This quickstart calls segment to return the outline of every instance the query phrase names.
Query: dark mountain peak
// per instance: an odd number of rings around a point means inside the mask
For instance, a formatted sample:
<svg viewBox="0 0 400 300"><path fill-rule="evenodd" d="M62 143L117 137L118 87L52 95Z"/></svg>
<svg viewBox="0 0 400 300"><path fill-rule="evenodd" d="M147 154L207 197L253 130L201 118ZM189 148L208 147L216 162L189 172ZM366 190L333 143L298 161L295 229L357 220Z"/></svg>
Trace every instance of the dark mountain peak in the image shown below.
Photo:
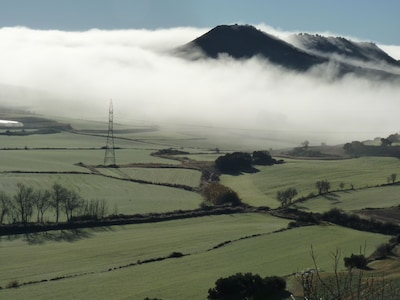
<svg viewBox="0 0 400 300"><path fill-rule="evenodd" d="M304 33L297 34L294 39L294 44L305 51L310 51L316 54L327 57L333 54L348 59L355 59L364 62L368 62L379 63L383 62L393 66L400 66L398 62L381 49L374 43L370 42L355 42L342 37L333 37L331 36L327 37L316 34L315 35Z"/></svg>
<svg viewBox="0 0 400 300"><path fill-rule="evenodd" d="M319 35L301 34L292 36L289 43L249 25L236 25L219 25L196 39L176 49L176 54L189 59L210 58L217 59L221 55L227 55L235 59L245 59L257 56L267 58L271 63L290 70L306 71L316 66L322 66L316 71L325 72L329 77L333 70L338 77L351 73L363 77L386 80L400 80L400 62L395 60L373 43L365 42L355 42L342 37L327 37ZM324 64L331 61L335 64Z"/></svg>
<svg viewBox="0 0 400 300"><path fill-rule="evenodd" d="M253 26L249 25L220 25L212 29L208 32L180 48L181 53L194 48L200 49L207 57L216 58L223 53L237 59L248 58L259 55L268 59L272 62L291 69L302 70L306 70L315 64L325 62L325 59L307 53L280 39L257 29Z"/></svg>

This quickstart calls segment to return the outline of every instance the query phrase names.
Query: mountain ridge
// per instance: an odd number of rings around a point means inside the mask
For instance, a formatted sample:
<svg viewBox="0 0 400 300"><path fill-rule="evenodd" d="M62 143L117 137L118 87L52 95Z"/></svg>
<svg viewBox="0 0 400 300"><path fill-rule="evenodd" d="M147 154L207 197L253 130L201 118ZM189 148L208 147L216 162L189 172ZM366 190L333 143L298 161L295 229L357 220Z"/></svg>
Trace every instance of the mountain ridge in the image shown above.
<svg viewBox="0 0 400 300"><path fill-rule="evenodd" d="M329 37L304 33L291 36L287 41L262 31L251 25L236 25L219 25L197 38L175 49L175 53L179 56L188 59L217 59L222 55L227 55L235 59L248 59L255 56L264 57L274 64L290 70L301 72L307 71L314 67L322 67L333 61L337 67L338 76L349 74L377 79L393 79L400 80L400 62L394 59L375 44L367 42L355 42L342 37Z"/></svg>

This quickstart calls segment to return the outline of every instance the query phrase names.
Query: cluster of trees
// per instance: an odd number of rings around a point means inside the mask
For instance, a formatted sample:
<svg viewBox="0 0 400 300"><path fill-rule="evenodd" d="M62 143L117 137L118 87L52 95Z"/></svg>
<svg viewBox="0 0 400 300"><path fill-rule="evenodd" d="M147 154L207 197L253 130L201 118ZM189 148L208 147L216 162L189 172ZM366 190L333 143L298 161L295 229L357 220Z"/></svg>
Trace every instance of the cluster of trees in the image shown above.
<svg viewBox="0 0 400 300"><path fill-rule="evenodd" d="M218 206L225 205L238 206L242 204L242 203L237 193L228 187L216 182L211 182L203 187L202 194L205 199L205 205L213 205Z"/></svg>
<svg viewBox="0 0 400 300"><path fill-rule="evenodd" d="M297 191L295 188L291 187L285 190L279 191L278 191L276 195L276 199L280 202L282 207L287 207L291 205L292 203L292 199L297 195ZM320 195L327 194L331 188L331 183L327 180L320 180L315 183L315 187L316 187L318 191L318 195ZM397 181L397 174L395 173L391 173L387 178L388 185L389 184L395 184ZM345 182L340 182L339 185L340 190L343 190L345 186ZM313 193L308 196L308 198L316 196ZM351 185L351 189L354 189L354 185L352 183ZM306 199L303 196L302 199Z"/></svg>
<svg viewBox="0 0 400 300"><path fill-rule="evenodd" d="M296 188L291 187L284 190L280 191L277 192L276 197L279 202L280 202L282 207L287 207L291 205L293 199L298 193L296 189ZM320 195L328 193L331 186L329 181L326 180L316 181L315 185L318 190L318 194ZM339 184L342 190L344 187L344 183Z"/></svg>
<svg viewBox="0 0 400 300"><path fill-rule="evenodd" d="M354 156L387 156L400 158L400 146L393 146L389 147L392 143L384 138L384 141L381 140L381 146L366 145L359 141L354 141L350 143L346 143L343 148L347 154Z"/></svg>
<svg viewBox="0 0 400 300"><path fill-rule="evenodd" d="M380 139L382 147L383 146L391 146L393 143L400 142L400 135L397 133L389 135L387 138L382 138Z"/></svg>
<svg viewBox="0 0 400 300"><path fill-rule="evenodd" d="M302 211L295 209L290 209L290 213L297 216L295 223L290 223L289 225L290 227L299 226L303 224L319 224L322 222L327 222L336 224L341 226L350 228L362 231L385 234L386 235L398 236L400 232L400 226L396 224L388 222L383 222L372 219L370 220L362 218L355 214L348 214L341 210L337 208L333 208L328 211L321 214Z"/></svg>
<svg viewBox="0 0 400 300"><path fill-rule="evenodd" d="M216 168L224 173L253 171L253 165L271 165L284 162L282 161L278 161L272 158L268 151L254 151L252 154L244 152L235 152L226 154L223 156L218 157L215 163Z"/></svg>
<svg viewBox="0 0 400 300"><path fill-rule="evenodd" d="M292 199L297 195L297 190L294 188L289 188L283 191L278 191L276 196L278 201L281 202L281 206L283 207L287 207L292 203Z"/></svg>
<svg viewBox="0 0 400 300"><path fill-rule="evenodd" d="M95 219L105 217L108 209L105 200L85 200L74 190L66 188L58 183L54 183L50 190L46 190L35 189L32 187L18 182L16 194L11 196L0 190L0 224L4 224L8 218L8 223L21 223L26 224L32 222L36 212L36 223L45 223L45 213L53 209L55 216L55 222L58 224L61 214L64 214L68 222L72 222L77 215Z"/></svg>
<svg viewBox="0 0 400 300"><path fill-rule="evenodd" d="M219 278L215 283L215 287L208 290L208 300L241 300L245 299L262 300L274 299L278 295L282 294L286 288L286 282L283 278L275 276L262 278L259 274L245 273L246 274L239 273L225 278Z"/></svg>
<svg viewBox="0 0 400 300"><path fill-rule="evenodd" d="M329 193L329 189L331 188L330 182L326 180L316 181L315 185L318 190L318 194L320 195L324 194Z"/></svg>

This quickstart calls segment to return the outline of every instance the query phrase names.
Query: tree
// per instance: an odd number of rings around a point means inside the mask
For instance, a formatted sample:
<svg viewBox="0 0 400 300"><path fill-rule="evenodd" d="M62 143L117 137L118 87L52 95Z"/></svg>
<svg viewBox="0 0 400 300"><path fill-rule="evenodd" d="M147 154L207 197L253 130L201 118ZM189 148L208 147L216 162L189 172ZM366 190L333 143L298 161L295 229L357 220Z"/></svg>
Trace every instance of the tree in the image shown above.
<svg viewBox="0 0 400 300"><path fill-rule="evenodd" d="M241 201L239 197L236 192L231 189L230 188L218 183L213 182L208 184L203 188L202 193L203 197L205 198L207 202L213 205L224 205L228 204L233 206L237 206L241 204Z"/></svg>
<svg viewBox="0 0 400 300"><path fill-rule="evenodd" d="M397 174L393 173L388 177L388 181L390 184L390 181L393 185L396 181L397 179Z"/></svg>
<svg viewBox="0 0 400 300"><path fill-rule="evenodd" d="M356 268L361 269L365 269L367 265L367 260L363 254L357 255L353 254L352 253L350 257L344 257L344 263L345 267L349 269Z"/></svg>
<svg viewBox="0 0 400 300"><path fill-rule="evenodd" d="M284 207L286 207L290 205L292 200L297 194L297 190L294 188L289 188L283 191L278 191L276 196L279 202L281 202L281 206Z"/></svg>
<svg viewBox="0 0 400 300"><path fill-rule="evenodd" d="M100 219L105 217L107 213L108 209L107 202L103 199L99 200L97 199L93 200L94 199L87 201L84 200L82 204L82 211L81 213L84 217L92 219ZM114 213L117 214L117 212Z"/></svg>
<svg viewBox="0 0 400 300"><path fill-rule="evenodd" d="M12 209L12 204L11 199L5 192L1 191L0 192L0 224L3 224L6 215L10 214L10 213Z"/></svg>
<svg viewBox="0 0 400 300"><path fill-rule="evenodd" d="M245 299L262 300L271 299L278 294L284 292L286 288L286 282L283 278L275 276L262 278L259 274L245 273L246 274L239 273L225 278L219 278L215 283L215 287L208 290L208 300L241 300Z"/></svg>
<svg viewBox="0 0 400 300"><path fill-rule="evenodd" d="M44 221L44 214L51 205L51 192L47 190L38 190L34 192L34 203L36 207L37 213L37 222L43 223Z"/></svg>
<svg viewBox="0 0 400 300"><path fill-rule="evenodd" d="M238 172L250 170L252 167L252 158L250 154L249 153L239 152L235 152L233 153L229 153L223 156L218 157L215 162L215 166L222 172Z"/></svg>
<svg viewBox="0 0 400 300"><path fill-rule="evenodd" d="M272 165L276 163L275 159L272 158L268 151L254 151L252 155L253 163L253 164L258 165Z"/></svg>
<svg viewBox="0 0 400 300"><path fill-rule="evenodd" d="M306 140L305 141L301 143L301 146L306 150L307 150L309 146L309 142L310 141Z"/></svg>
<svg viewBox="0 0 400 300"><path fill-rule="evenodd" d="M25 224L29 222L32 216L33 212L34 200L33 189L21 183L17 183L17 191L16 195L14 195L15 206L15 210L20 221Z"/></svg>
<svg viewBox="0 0 400 300"><path fill-rule="evenodd" d="M54 207L56 214L56 224L57 222L58 224L61 206L61 204L66 201L65 200L68 196L68 190L64 187L62 186L58 183L54 183L52 187L52 206Z"/></svg>
<svg viewBox="0 0 400 300"><path fill-rule="evenodd" d="M386 146L390 146L392 145L392 141L388 138L381 138L381 146L386 147Z"/></svg>
<svg viewBox="0 0 400 300"><path fill-rule="evenodd" d="M316 184L315 184L318 190L319 195L321 195L325 193L328 193L330 188L330 183L326 180L320 180L322 181L317 181Z"/></svg>
<svg viewBox="0 0 400 300"><path fill-rule="evenodd" d="M345 183L344 182L340 182L339 186L341 190L343 190L345 186Z"/></svg>
<svg viewBox="0 0 400 300"><path fill-rule="evenodd" d="M79 194L72 190L67 190L65 196L62 201L61 203L64 209L67 219L68 222L70 222L72 218L73 214L74 211L83 206L83 200Z"/></svg>

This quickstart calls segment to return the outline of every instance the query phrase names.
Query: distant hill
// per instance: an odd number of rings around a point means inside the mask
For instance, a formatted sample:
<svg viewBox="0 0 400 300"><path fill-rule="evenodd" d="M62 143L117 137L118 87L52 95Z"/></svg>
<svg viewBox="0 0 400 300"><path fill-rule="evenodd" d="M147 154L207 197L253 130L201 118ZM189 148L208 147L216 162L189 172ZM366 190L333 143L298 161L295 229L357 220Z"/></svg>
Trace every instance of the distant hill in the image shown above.
<svg viewBox="0 0 400 300"><path fill-rule="evenodd" d="M278 38L261 31L250 25L221 25L214 28L205 34L185 45L179 49L183 55L188 54L195 49L200 49L207 57L216 58L221 54L225 53L232 57L237 59L246 58L250 58L257 55L261 55L267 58L272 62L281 65L290 69L301 70L306 70L317 64L327 62L327 59L309 54Z"/></svg>
<svg viewBox="0 0 400 300"><path fill-rule="evenodd" d="M324 37L319 35L301 34L291 37L292 44L249 25L220 25L192 41L174 50L177 55L189 59L209 58L216 59L221 55L228 55L235 59L246 59L255 56L265 57L271 62L290 70L301 71L306 71L315 66L320 66L331 61L335 62L339 75L351 73L361 76L369 76L375 79L400 79L400 63L394 59L373 43L365 43L355 42L339 37Z"/></svg>

